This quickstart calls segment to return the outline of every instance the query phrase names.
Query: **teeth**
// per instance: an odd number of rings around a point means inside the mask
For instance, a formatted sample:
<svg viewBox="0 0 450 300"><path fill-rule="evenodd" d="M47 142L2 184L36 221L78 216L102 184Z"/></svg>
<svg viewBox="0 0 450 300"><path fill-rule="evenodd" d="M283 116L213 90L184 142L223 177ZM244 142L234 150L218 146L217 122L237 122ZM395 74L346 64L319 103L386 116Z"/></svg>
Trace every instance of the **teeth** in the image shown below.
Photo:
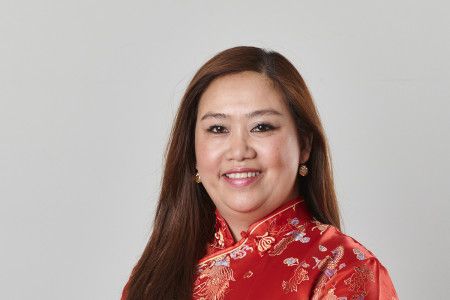
<svg viewBox="0 0 450 300"><path fill-rule="evenodd" d="M254 177L260 174L260 172L248 172L244 173L233 173L225 174L226 177L233 179L240 179L245 178Z"/></svg>

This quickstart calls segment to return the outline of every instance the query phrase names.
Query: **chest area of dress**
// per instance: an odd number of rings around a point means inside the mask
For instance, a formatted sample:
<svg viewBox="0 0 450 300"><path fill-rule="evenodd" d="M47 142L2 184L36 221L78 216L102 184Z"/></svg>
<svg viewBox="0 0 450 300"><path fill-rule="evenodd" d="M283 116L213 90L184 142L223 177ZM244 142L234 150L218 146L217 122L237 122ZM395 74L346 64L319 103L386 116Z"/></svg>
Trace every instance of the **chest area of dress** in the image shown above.
<svg viewBox="0 0 450 300"><path fill-rule="evenodd" d="M250 238L240 246L225 252L220 252L216 255L198 265L197 275L194 285L194 299L200 299L204 300L211 299L217 300L228 299L300 299L299 296L308 297L321 274L330 267L330 262L335 262L334 268L337 269L341 253L339 247L331 249L321 244L322 240L311 232L312 227L306 226L282 235L263 234ZM328 272L334 272L331 268Z"/></svg>

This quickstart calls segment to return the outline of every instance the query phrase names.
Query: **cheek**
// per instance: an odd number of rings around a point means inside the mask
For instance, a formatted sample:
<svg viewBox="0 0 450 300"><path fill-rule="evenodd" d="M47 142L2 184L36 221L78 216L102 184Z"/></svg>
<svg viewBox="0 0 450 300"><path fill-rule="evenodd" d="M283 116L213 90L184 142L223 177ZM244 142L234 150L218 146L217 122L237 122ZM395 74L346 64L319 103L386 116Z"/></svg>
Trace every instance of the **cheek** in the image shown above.
<svg viewBox="0 0 450 300"><path fill-rule="evenodd" d="M195 147L197 167L200 173L211 172L215 172L217 173L221 155L221 149L212 143L207 141L202 137L196 138Z"/></svg>
<svg viewBox="0 0 450 300"><path fill-rule="evenodd" d="M269 143L266 143L260 147L260 156L266 164L276 168L281 168L292 167L296 168L299 161L300 150L296 139L285 136L276 138Z"/></svg>

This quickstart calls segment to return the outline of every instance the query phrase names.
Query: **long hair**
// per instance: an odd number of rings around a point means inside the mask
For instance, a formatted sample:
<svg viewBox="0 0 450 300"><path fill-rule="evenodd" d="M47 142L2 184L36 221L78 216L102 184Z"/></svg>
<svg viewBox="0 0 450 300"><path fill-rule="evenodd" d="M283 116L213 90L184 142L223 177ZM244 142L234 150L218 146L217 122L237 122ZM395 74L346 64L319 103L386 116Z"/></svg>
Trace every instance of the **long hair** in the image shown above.
<svg viewBox="0 0 450 300"><path fill-rule="evenodd" d="M207 243L213 239L215 219L214 214L215 207L203 186L194 182L195 165L196 161L194 143L197 111L200 98L211 82L215 79L223 75L245 71L252 71L264 74L282 91L286 103L295 121L301 144L311 143L310 157L307 163L310 173L297 182L299 193L303 196L312 216L322 223L330 224L340 229L340 219L334 187L330 154L322 125L311 95L302 77L293 65L279 53L255 47L241 46L222 51L205 63L197 72L188 86L183 97L174 122L165 155L165 165L160 196L156 211L151 237L133 271L125 289L126 299L134 300L149 299L191 299L193 284L197 261L205 255Z"/></svg>

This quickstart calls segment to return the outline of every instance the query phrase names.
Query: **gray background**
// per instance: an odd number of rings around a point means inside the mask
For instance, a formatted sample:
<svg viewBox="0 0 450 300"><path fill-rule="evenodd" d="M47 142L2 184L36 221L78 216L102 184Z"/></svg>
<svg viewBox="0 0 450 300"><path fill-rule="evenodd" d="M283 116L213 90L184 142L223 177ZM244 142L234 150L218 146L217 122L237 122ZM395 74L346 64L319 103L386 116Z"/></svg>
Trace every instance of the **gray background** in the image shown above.
<svg viewBox="0 0 450 300"><path fill-rule="evenodd" d="M117 299L148 238L160 183L163 153L174 114L185 87L198 67L218 51L237 45L254 45L280 51L297 66L310 88L317 105L331 145L337 189L344 222L344 231L373 251L387 268L402 299L445 299L448 294L450 236L448 216L450 195L448 182L449 154L450 5L443 1L227 1L227 4L190 1L62 1L0 0L0 293L2 299Z"/></svg>

